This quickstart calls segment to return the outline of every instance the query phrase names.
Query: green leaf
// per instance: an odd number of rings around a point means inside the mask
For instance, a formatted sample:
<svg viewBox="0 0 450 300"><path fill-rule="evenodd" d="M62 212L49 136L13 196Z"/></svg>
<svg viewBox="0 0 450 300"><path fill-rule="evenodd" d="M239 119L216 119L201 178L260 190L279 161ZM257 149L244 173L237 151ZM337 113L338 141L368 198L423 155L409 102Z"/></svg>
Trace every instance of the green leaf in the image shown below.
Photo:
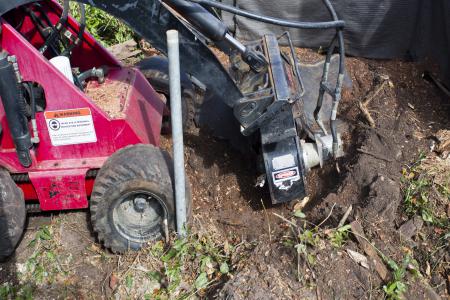
<svg viewBox="0 0 450 300"><path fill-rule="evenodd" d="M56 260L56 256L52 251L48 251L50 252L47 252L47 257L50 261L54 261Z"/></svg>
<svg viewBox="0 0 450 300"><path fill-rule="evenodd" d="M298 244L294 247L296 248L298 253L301 254L306 254L306 249L307 249L305 244L299 243L301 244Z"/></svg>
<svg viewBox="0 0 450 300"><path fill-rule="evenodd" d="M183 247L187 244L186 243L184 239L179 239L174 242L173 247L174 249L180 252L185 248Z"/></svg>
<svg viewBox="0 0 450 300"><path fill-rule="evenodd" d="M405 292L406 290L406 284L402 282L397 282L397 293L401 294Z"/></svg>
<svg viewBox="0 0 450 300"><path fill-rule="evenodd" d="M52 238L50 233L48 229L46 228L44 228L39 234L39 238L43 240L51 240L51 238Z"/></svg>
<svg viewBox="0 0 450 300"><path fill-rule="evenodd" d="M204 272L200 274L195 281L195 287L198 289L202 289L206 287L208 283L208 281L207 274Z"/></svg>
<svg viewBox="0 0 450 300"><path fill-rule="evenodd" d="M170 249L167 254L166 254L160 259L164 262L168 262L169 261L176 256L177 252L175 249Z"/></svg>
<svg viewBox="0 0 450 300"><path fill-rule="evenodd" d="M433 223L433 218L432 213L431 215L428 211L424 210L422 212L422 218L425 222L429 223Z"/></svg>
<svg viewBox="0 0 450 300"><path fill-rule="evenodd" d="M223 274L228 274L229 272L229 267L227 263L225 262L223 262L220 266L220 272Z"/></svg>
<svg viewBox="0 0 450 300"><path fill-rule="evenodd" d="M204 256L201 260L201 265L200 267L201 271L207 272L211 267L212 265L212 258L209 256Z"/></svg>
<svg viewBox="0 0 450 300"><path fill-rule="evenodd" d="M343 226L339 228L338 229L339 232L346 232L350 230L351 229L351 225L348 224L348 225Z"/></svg>
<svg viewBox="0 0 450 300"><path fill-rule="evenodd" d="M151 271L147 273L148 278L149 278L158 282L161 282L162 277L160 272L156 271Z"/></svg>
<svg viewBox="0 0 450 300"><path fill-rule="evenodd" d="M131 289L133 285L133 278L131 274L128 274L125 280L126 287L129 289Z"/></svg>
<svg viewBox="0 0 450 300"><path fill-rule="evenodd" d="M315 255L314 257L312 254L308 254L307 257L307 259L310 265L315 265L316 261Z"/></svg>
<svg viewBox="0 0 450 300"><path fill-rule="evenodd" d="M298 218L306 218L306 216L301 210L297 210L294 212L294 216Z"/></svg>

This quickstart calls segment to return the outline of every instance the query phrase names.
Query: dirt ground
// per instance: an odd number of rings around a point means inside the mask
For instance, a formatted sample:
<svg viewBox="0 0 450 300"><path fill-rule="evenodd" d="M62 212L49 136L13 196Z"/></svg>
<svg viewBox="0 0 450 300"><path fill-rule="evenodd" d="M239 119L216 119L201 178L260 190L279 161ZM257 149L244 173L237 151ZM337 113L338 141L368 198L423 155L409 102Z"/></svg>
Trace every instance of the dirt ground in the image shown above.
<svg viewBox="0 0 450 300"><path fill-rule="evenodd" d="M436 137L439 130L450 130L450 101L432 84L421 78L426 65L400 61L378 61L348 57L346 64L348 73L352 81L352 90L345 90L339 115L351 128L344 138L347 143L344 157L322 169L314 169L307 177L310 193L309 201L302 199L294 203L272 206L267 189L255 187L254 163L233 148L225 141L217 140L198 129L191 130L186 136L186 166L192 188L193 210L193 231L210 233L234 245L245 245L245 254L233 261L231 274L203 293L198 293L191 298L248 299L395 299L401 290L405 299L449 299L450 291L450 197L450 191L442 191L440 187L450 187L450 164L447 150L438 151L441 141ZM124 279L136 260L144 260L143 256L132 254L124 256L113 255L97 244L88 221L90 215L85 211L45 215L33 215L29 217L27 229L14 257L8 262L0 265L0 285L17 284L23 279L19 274L35 253L33 249L37 234L42 234L42 225L51 225L49 234L57 243L54 248L58 258L58 274L53 283L32 287L32 294L35 299L92 299L105 298L126 299L136 297L128 292L118 293L113 282L115 274L120 273ZM408 187L421 173L416 165L420 157L431 165L440 167L439 171L432 174L434 181L439 174L443 178L428 195L433 219L426 218L416 199L412 197L416 210L411 212ZM370 96L382 85L381 89L367 105L376 127L370 127L357 104ZM313 61L318 55L301 49L298 53ZM337 225L351 205L352 209L344 224ZM136 289L159 289L147 283L136 286ZM164 137L162 143L165 148L170 148L170 137ZM358 253L361 260L355 259L354 252ZM300 209L302 214L293 216Z"/></svg>

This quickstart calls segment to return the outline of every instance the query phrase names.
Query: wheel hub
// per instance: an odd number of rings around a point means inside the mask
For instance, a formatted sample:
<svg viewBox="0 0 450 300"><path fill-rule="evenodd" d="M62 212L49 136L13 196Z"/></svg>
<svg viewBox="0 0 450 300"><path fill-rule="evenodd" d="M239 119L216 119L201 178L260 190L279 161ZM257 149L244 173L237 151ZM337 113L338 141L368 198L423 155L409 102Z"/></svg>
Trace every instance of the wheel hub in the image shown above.
<svg viewBox="0 0 450 300"><path fill-rule="evenodd" d="M120 235L131 241L142 243L143 242L152 240L156 238L161 234L163 227L163 223L166 213L166 209L161 199L152 193L145 191L136 191L124 195L117 200L112 214L114 227Z"/></svg>

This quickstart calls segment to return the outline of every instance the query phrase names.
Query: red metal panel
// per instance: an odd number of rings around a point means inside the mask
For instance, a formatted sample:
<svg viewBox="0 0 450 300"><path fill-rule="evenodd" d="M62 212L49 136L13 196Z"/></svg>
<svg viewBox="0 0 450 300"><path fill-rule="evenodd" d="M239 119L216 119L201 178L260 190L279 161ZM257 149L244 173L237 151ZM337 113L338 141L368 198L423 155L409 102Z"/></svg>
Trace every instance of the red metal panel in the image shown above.
<svg viewBox="0 0 450 300"><path fill-rule="evenodd" d="M88 204L85 185L85 176L88 169L72 169L68 170L49 171L35 172L30 172L29 176L38 196L41 210L45 211L52 210L59 210L79 208L87 208Z"/></svg>

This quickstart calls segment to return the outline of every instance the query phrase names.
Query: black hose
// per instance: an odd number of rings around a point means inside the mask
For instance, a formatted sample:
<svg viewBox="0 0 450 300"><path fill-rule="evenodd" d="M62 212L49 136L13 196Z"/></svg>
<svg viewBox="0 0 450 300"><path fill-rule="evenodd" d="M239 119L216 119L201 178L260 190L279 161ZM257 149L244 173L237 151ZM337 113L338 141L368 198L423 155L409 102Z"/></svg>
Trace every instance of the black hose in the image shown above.
<svg viewBox="0 0 450 300"><path fill-rule="evenodd" d="M48 33L47 36L43 30L47 27L40 18L38 18L31 8L27 7L24 7L24 11L29 15L32 21L35 25L39 33L44 40L45 40L49 37ZM48 46L55 56L58 56L60 52L53 43L49 43L49 45ZM42 7L41 9L39 5L41 15L43 15L45 20L47 20L48 16L42 11Z"/></svg>
<svg viewBox="0 0 450 300"><path fill-rule="evenodd" d="M49 27L53 26L53 25L48 15L44 9L43 9L41 4L39 3L34 3L34 7L36 7L39 11L41 15L41 17L43 17L45 22L47 23L47 27Z"/></svg>
<svg viewBox="0 0 450 300"><path fill-rule="evenodd" d="M336 20L325 22L305 22L291 21L272 17L260 15L231 6L220 3L216 1L208 0L188 0L188 1L217 8L231 13L252 19L258 21L272 24L280 26L303 29L319 29L342 28L345 26L345 22L341 20Z"/></svg>
<svg viewBox="0 0 450 300"><path fill-rule="evenodd" d="M64 0L63 5L63 11L61 19L64 21L67 21L70 9L70 1L68 0Z"/></svg>
<svg viewBox="0 0 450 300"><path fill-rule="evenodd" d="M11 63L8 58L8 53L4 52L0 52L0 93L1 99L10 131L11 136L13 140L20 163L25 167L29 167L32 163L30 152L32 145L28 125L28 121L25 114L26 108L26 103L24 98L21 84L18 81L17 75L14 67L14 63Z"/></svg>
<svg viewBox="0 0 450 300"><path fill-rule="evenodd" d="M63 51L61 55L63 56L67 56L69 57L73 49L78 46L81 42L83 37L86 26L86 14L85 5L80 3L79 2L80 16L80 24L78 32L76 41L70 45Z"/></svg>
<svg viewBox="0 0 450 300"><path fill-rule="evenodd" d="M77 76L78 81L82 84L89 78L94 77L101 83L104 81L105 73L106 73L104 69L102 68L97 68L99 69L94 68L84 72Z"/></svg>
<svg viewBox="0 0 450 300"><path fill-rule="evenodd" d="M34 92L33 85L31 82L28 83L30 100L31 112L31 119L36 119L36 100Z"/></svg>
<svg viewBox="0 0 450 300"><path fill-rule="evenodd" d="M38 50L42 53L43 53L48 49L49 45L51 45L59 35L61 31L67 23L70 7L70 1L68 0L64 0L62 16L61 17L49 36L45 41L44 45Z"/></svg>

